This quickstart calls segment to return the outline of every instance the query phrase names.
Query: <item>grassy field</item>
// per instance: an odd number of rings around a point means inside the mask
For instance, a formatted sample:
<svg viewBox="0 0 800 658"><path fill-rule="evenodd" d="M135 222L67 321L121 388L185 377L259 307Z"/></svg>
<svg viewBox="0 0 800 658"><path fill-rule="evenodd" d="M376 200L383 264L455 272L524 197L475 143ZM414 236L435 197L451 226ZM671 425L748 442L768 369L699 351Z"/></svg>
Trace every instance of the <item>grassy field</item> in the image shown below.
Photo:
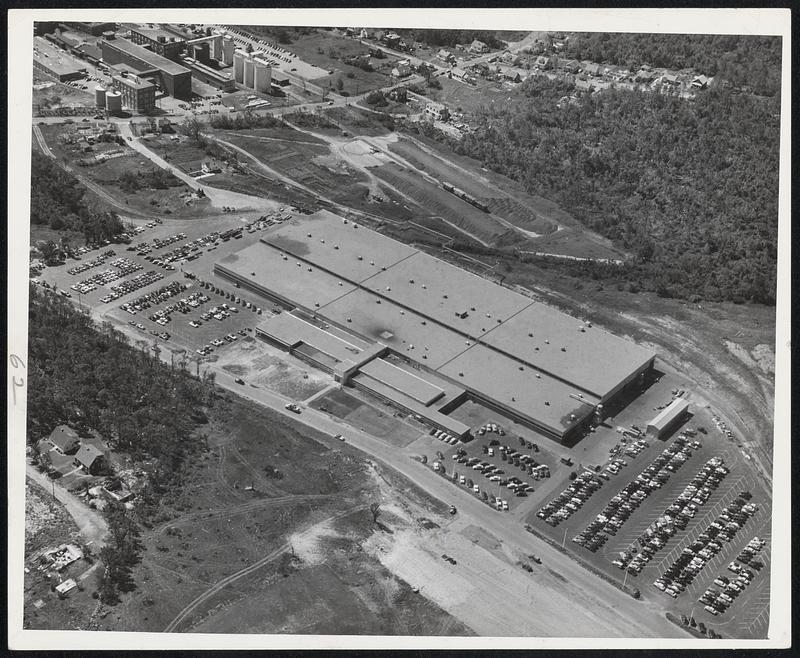
<svg viewBox="0 0 800 658"><path fill-rule="evenodd" d="M462 231L448 231L453 235L464 233L487 243L492 243L509 230L485 213L448 192L425 180L418 174L411 172L393 163L372 169L377 176L413 199L432 216L438 217Z"/></svg>
<svg viewBox="0 0 800 658"><path fill-rule="evenodd" d="M367 402L361 399L355 391L347 391L336 389L315 399L310 406L347 421L349 425L360 428L368 433L396 446L404 447L420 437L420 432L400 420L398 415L389 406L381 406L375 401Z"/></svg>

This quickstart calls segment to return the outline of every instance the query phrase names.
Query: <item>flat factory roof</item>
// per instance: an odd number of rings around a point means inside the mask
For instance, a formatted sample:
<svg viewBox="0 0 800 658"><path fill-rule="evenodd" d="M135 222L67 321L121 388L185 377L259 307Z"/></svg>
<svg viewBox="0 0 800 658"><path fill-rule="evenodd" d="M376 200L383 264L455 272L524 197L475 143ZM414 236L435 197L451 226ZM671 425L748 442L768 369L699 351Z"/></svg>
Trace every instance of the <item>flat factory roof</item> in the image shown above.
<svg viewBox="0 0 800 658"><path fill-rule="evenodd" d="M104 46L113 48L144 61L147 65L151 67L172 75L191 74L190 70L141 46L123 38L118 38L113 40L106 40L101 42Z"/></svg>
<svg viewBox="0 0 800 658"><path fill-rule="evenodd" d="M304 262L287 255L263 243L259 242L238 252L227 255L218 262L217 266L235 274L246 280L308 309L315 309L317 304L323 306L355 289L355 286Z"/></svg>
<svg viewBox="0 0 800 658"><path fill-rule="evenodd" d="M151 82L131 75L126 76L116 75L111 77L113 81L123 86L139 90L153 88L156 86Z"/></svg>
<svg viewBox="0 0 800 658"><path fill-rule="evenodd" d="M286 252L315 263L319 267L354 282L359 283L381 272L381 267L389 268L403 259L416 254L417 250L337 216L327 211L320 211L307 217L281 225L280 230L267 232L262 241Z"/></svg>
<svg viewBox="0 0 800 658"><path fill-rule="evenodd" d="M535 302L490 331L481 342L513 355L545 371L575 384L590 393L603 398L632 373L640 370L654 357L653 353L633 343L538 302Z"/></svg>
<svg viewBox="0 0 800 658"><path fill-rule="evenodd" d="M34 59L39 61L51 71L59 75L66 75L86 71L86 65L78 60L71 57L53 45L45 39L41 37L34 37Z"/></svg>
<svg viewBox="0 0 800 658"><path fill-rule="evenodd" d="M376 380L424 405L428 406L444 395L444 390L421 377L400 368L378 357L360 367L360 372L369 376Z"/></svg>
<svg viewBox="0 0 800 658"><path fill-rule="evenodd" d="M468 348L465 339L452 331L384 299L378 304L378 297L361 289L352 289L349 293L320 308L318 313L336 323L370 339L381 343L399 353L432 369L436 369Z"/></svg>
<svg viewBox="0 0 800 658"><path fill-rule="evenodd" d="M163 37L165 43L174 42L180 42L184 41L184 37L177 37L174 33L167 30L160 26L154 26L154 27L138 25L133 25L129 28L132 32L136 32L154 41L158 41L159 37Z"/></svg>
<svg viewBox="0 0 800 658"><path fill-rule="evenodd" d="M599 400L540 372L537 379L535 370L521 365L514 360L481 345L476 345L436 371L458 382L466 388L480 393L524 417L531 418L560 433L564 431L591 412ZM570 420L570 414L575 414L575 420ZM579 394L586 403L580 401Z"/></svg>
<svg viewBox="0 0 800 658"><path fill-rule="evenodd" d="M455 419L432 408L427 407L416 400L363 373L359 373L353 376L352 381L363 386L377 395L387 398L404 407L413 413L440 425L456 436L463 436L471 429L466 425Z"/></svg>
<svg viewBox="0 0 800 658"><path fill-rule="evenodd" d="M474 338L479 337L532 303L530 299L482 278L422 252L417 253L370 279L365 285L373 290L379 290L388 298ZM456 314L466 314L463 318Z"/></svg>
<svg viewBox="0 0 800 658"><path fill-rule="evenodd" d="M286 344L292 346L302 343L309 345L341 362L353 361L363 350L359 347L312 324L301 319L290 313L284 312L270 318L257 326L257 330Z"/></svg>
<svg viewBox="0 0 800 658"><path fill-rule="evenodd" d="M601 398L612 392L620 383L644 367L656 355L648 350L527 297L364 227L357 228L332 213L324 211L306 218L300 218L269 231L262 240L381 296L384 305L390 300L404 307L405 311L428 319L426 330L433 333L433 320L472 339L480 341ZM390 318L399 324L385 328L410 344L427 344L420 332L412 330L407 318L398 319L396 310L378 306L372 298L367 306L373 310L359 321L368 335L375 338L375 325L385 325ZM329 310L335 312L348 303L343 301ZM462 343L445 332L447 339Z"/></svg>

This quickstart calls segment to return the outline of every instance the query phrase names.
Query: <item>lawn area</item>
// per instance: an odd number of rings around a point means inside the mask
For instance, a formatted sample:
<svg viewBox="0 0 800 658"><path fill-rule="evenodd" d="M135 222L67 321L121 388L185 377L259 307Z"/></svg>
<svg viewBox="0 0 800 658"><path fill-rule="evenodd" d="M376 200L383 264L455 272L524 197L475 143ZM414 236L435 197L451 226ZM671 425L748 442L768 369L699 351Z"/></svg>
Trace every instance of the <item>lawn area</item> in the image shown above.
<svg viewBox="0 0 800 658"><path fill-rule="evenodd" d="M298 35L286 49L297 54L303 60L328 71L334 71L334 73L311 81L316 84L325 87L330 84L333 91L338 91L337 80L341 79L343 84L342 91L355 95L384 86L390 81L390 74L396 60L388 56L382 59L370 58L369 62L374 71L366 71L357 66L347 64L343 60L350 57L369 53L369 48L356 40L342 37L321 30L312 34Z"/></svg>

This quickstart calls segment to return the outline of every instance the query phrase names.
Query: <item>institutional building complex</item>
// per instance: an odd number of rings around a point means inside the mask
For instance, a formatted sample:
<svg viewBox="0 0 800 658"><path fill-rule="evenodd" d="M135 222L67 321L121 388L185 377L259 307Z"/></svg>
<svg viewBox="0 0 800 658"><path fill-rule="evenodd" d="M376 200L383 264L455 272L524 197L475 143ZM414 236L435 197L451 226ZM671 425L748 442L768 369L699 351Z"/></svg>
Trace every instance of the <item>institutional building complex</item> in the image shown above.
<svg viewBox="0 0 800 658"><path fill-rule="evenodd" d="M259 325L257 335L330 372L338 381L363 389L437 427L464 438L470 431L453 412L467 401L478 403L560 442L573 443L620 396L637 389L654 364L655 355L635 344L348 220L323 211L270 229L258 243L226 257L215 265L215 272L264 297L285 310Z"/></svg>

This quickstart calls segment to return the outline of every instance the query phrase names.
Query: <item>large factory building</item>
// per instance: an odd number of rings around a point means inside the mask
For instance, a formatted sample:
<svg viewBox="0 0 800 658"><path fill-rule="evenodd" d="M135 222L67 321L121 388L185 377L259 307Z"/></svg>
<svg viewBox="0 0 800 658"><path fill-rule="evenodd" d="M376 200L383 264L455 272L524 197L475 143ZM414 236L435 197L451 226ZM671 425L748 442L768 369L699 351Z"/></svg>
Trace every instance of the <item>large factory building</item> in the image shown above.
<svg viewBox="0 0 800 658"><path fill-rule="evenodd" d="M124 64L134 69L140 78L155 78L166 93L181 100L190 100L192 93L192 74L189 69L128 40L113 38L103 39L100 43L104 62L110 65Z"/></svg>
<svg viewBox="0 0 800 658"><path fill-rule="evenodd" d="M457 408L469 399L558 441L571 445L627 391L636 390L653 367L655 355L635 344L364 227L324 211L271 228L259 242L217 262L214 271L286 309L263 323L257 335L331 372L337 380L366 391L456 436L466 436L470 429L457 420Z"/></svg>

